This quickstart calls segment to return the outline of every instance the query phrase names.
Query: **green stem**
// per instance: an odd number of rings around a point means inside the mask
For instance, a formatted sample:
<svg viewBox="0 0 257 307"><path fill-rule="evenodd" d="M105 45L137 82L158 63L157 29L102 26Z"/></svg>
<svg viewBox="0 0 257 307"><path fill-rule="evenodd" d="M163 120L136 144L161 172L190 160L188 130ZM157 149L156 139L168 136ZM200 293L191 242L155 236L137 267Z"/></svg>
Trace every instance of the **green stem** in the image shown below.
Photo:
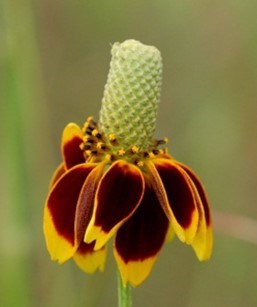
<svg viewBox="0 0 257 307"><path fill-rule="evenodd" d="M117 276L118 278L118 306L121 307L132 307L132 290L130 285L124 286L122 280L120 273L118 272Z"/></svg>

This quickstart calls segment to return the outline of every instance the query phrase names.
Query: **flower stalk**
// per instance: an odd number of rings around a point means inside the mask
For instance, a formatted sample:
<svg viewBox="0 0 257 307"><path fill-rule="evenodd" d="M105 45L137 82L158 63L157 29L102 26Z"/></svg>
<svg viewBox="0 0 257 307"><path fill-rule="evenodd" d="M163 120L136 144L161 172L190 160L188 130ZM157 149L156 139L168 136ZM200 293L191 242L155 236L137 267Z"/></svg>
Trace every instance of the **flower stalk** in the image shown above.
<svg viewBox="0 0 257 307"><path fill-rule="evenodd" d="M132 307L132 288L129 284L125 286L123 284L121 276L119 272L117 272L118 293L118 307Z"/></svg>

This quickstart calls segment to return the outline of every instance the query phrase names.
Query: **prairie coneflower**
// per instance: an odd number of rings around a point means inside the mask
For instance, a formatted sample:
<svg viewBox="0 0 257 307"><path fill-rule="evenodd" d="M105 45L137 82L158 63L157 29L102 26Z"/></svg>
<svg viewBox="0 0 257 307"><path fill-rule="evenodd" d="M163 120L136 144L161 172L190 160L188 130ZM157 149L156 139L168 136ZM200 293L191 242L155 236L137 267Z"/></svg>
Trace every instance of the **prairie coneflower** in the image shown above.
<svg viewBox="0 0 257 307"><path fill-rule="evenodd" d="M143 282L149 274L165 242L175 234L181 241L192 246L199 260L205 260L210 257L212 249L212 230L209 206L204 189L200 181L190 168L174 159L167 151L167 139L153 139L155 128L156 116L160 95L162 64L160 52L154 47L144 45L134 40L128 40L121 44L115 43L112 48L112 58L98 125L90 116L81 128L72 122L64 129L61 143L63 161L54 174L44 210L44 231L47 247L52 259L62 263L72 258L82 270L91 273L98 269L103 270L106 256L106 246L110 238L114 236L114 254L124 285L130 284L136 286Z"/></svg>

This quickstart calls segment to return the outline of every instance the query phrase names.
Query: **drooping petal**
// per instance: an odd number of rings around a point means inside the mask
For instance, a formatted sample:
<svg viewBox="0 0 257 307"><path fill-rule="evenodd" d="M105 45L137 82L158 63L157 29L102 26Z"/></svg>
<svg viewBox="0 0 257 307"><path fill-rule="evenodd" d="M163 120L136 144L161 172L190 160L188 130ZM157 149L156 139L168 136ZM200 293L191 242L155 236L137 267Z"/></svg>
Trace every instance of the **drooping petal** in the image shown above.
<svg viewBox="0 0 257 307"><path fill-rule="evenodd" d="M83 239L87 227L91 218L93 210L95 196L98 185L103 173L103 169L106 163L107 162L102 162L97 165L90 173L87 177L83 186L80 193L76 209L75 216L75 238L76 242L80 243Z"/></svg>
<svg viewBox="0 0 257 307"><path fill-rule="evenodd" d="M171 222L172 225L175 232L181 241L191 244L195 236L197 229L199 216L195 197L191 186L185 172L174 163L167 159L157 159L152 162L148 160L147 165L149 171L148 175L150 176L151 183L162 206L164 211Z"/></svg>
<svg viewBox="0 0 257 307"><path fill-rule="evenodd" d="M204 260L205 256L206 242L206 234L207 230L205 216L204 212L204 208L198 192L193 182L189 176L186 173L186 176L188 176L188 179L194 193L194 194L196 201L199 215L199 219L198 226L193 242L191 244L199 260Z"/></svg>
<svg viewBox="0 0 257 307"><path fill-rule="evenodd" d="M57 168L54 173L50 182L50 187L49 185L50 189L58 180L65 172L66 171L65 168L64 163L61 163Z"/></svg>
<svg viewBox="0 0 257 307"><path fill-rule="evenodd" d="M144 190L144 179L140 170L135 166L124 161L116 161L103 176L99 184L96 194L93 215L87 228L84 240L87 244L95 240L95 250L101 248L116 231L134 212L137 208L142 198Z"/></svg>
<svg viewBox="0 0 257 307"><path fill-rule="evenodd" d="M74 241L74 226L75 212L79 194L84 182L89 174L95 166L95 164L82 164L73 168L60 178L52 188L46 202L44 213L44 220L43 225L46 242L48 250L51 256L52 260L56 260L61 263L69 259L75 252L78 246Z"/></svg>
<svg viewBox="0 0 257 307"><path fill-rule="evenodd" d="M94 251L94 242L88 244L81 241L79 247L73 257L74 260L78 267L87 273L93 274L98 268L101 272L102 271L104 270L107 251L106 247L105 246L97 251Z"/></svg>
<svg viewBox="0 0 257 307"><path fill-rule="evenodd" d="M198 199L197 203L199 215L199 221L197 231L194 239L192 243L192 246L199 260L201 260L201 261L206 259L205 250L206 252L206 242L207 244L206 237L207 231L206 222L205 218L203 205L201 200L199 196L197 196L197 190L195 190L196 196Z"/></svg>
<svg viewBox="0 0 257 307"><path fill-rule="evenodd" d="M201 201L201 207L200 211L202 212L203 217L198 220L205 220L200 223L196 236L192 245L200 261L201 260L208 260L210 257L212 252L213 242L212 226L210 208L207 196L204 188L202 184L194 172L187 166L183 164L178 162L178 165L184 169L192 181L197 191ZM205 232L203 224L205 224Z"/></svg>
<svg viewBox="0 0 257 307"><path fill-rule="evenodd" d="M194 172L187 166L181 163L178 163L180 167L182 167L187 173L190 177L191 179L194 183L196 187L203 204L204 208L207 226L211 225L211 217L209 204L207 196L204 188L202 184Z"/></svg>
<svg viewBox="0 0 257 307"><path fill-rule="evenodd" d="M157 258L164 242L166 238L169 227L169 222L156 196L155 192L149 184L146 184L144 195L139 207L133 215L118 231L116 237L114 249L114 253L122 278L124 284L129 283L136 287L148 277Z"/></svg>
<svg viewBox="0 0 257 307"><path fill-rule="evenodd" d="M63 157L65 163L65 167L68 169L72 168L74 166L85 162L85 159L83 155L83 151L81 150L80 146L83 141L83 135L82 131L79 126L74 123L69 123L64 129L62 137L62 142L61 146Z"/></svg>

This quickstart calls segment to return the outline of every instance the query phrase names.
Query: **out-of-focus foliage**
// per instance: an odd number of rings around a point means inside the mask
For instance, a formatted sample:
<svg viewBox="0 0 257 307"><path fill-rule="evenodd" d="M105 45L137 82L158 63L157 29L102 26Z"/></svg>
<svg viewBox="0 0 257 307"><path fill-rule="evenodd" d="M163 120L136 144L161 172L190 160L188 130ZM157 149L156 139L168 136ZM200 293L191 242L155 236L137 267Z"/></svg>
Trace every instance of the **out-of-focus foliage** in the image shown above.
<svg viewBox="0 0 257 307"><path fill-rule="evenodd" d="M77 269L74 263L70 262L62 266L52 263L46 250L42 232L42 212L50 178L54 169L60 161L60 137L63 128L70 120L82 124L86 116L92 115L97 119L110 58L110 44L132 38L157 46L162 52L164 64L164 81L156 137L169 136L169 151L179 160L183 161L194 169L205 183L213 208L220 211L233 213L257 219L256 193L257 171L256 157L257 153L256 131L257 113L257 4L256 0L192 1L147 0L127 1L49 1L15 1L3 0L0 4L0 90L0 133L1 137L0 216L1 221L0 278L0 306L20 306L56 307L61 306L116 306L116 271L110 244L106 273L89 276ZM185 306L236 307L257 305L256 287L257 277L257 246L216 232L213 258L207 263L198 263L192 251L176 241L166 246L149 279L134 291L135 306Z"/></svg>

